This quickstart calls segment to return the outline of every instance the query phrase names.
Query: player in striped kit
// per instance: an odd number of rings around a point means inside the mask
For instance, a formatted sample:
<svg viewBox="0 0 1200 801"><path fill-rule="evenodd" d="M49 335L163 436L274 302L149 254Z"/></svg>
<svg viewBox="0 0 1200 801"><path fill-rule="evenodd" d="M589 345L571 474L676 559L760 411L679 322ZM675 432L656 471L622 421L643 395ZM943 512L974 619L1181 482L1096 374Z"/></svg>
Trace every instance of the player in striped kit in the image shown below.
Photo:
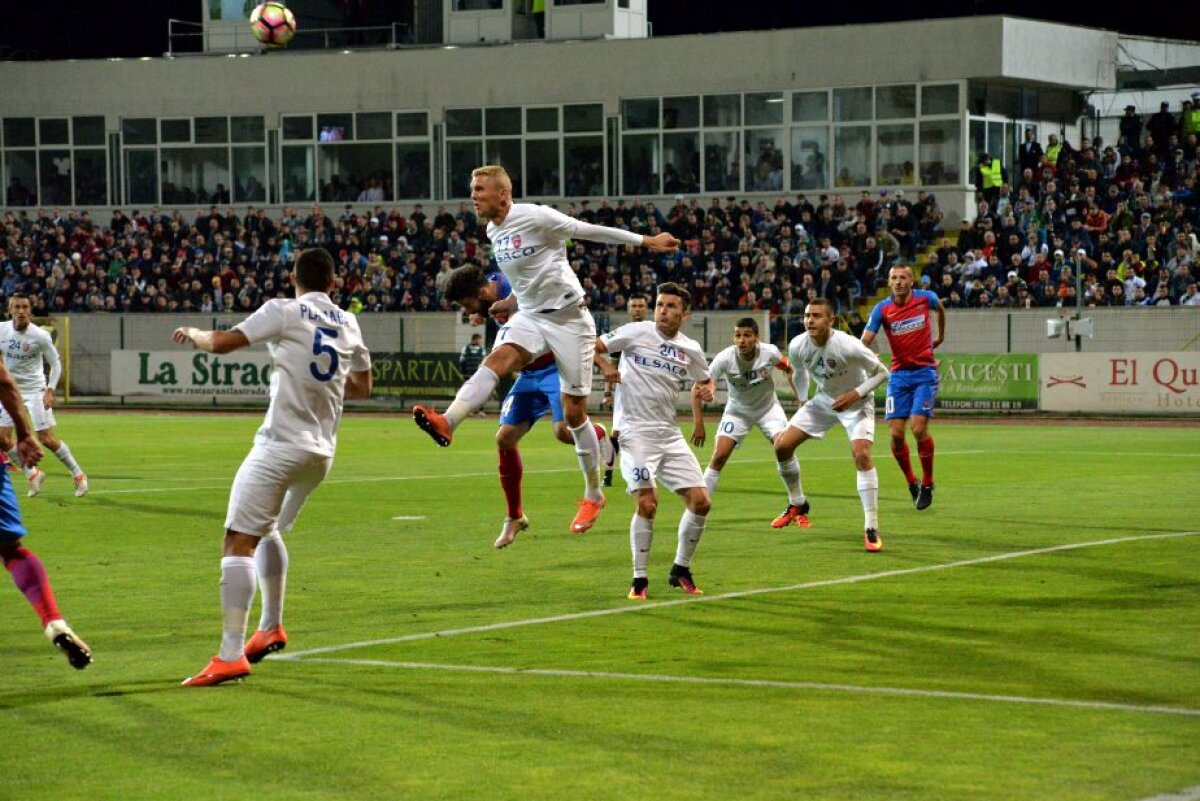
<svg viewBox="0 0 1200 801"><path fill-rule="evenodd" d="M3 348L5 363L19 390L39 440L48 449L66 466L73 476L76 498L87 494L89 488L87 476L74 457L68 445L56 437L54 429L56 422L53 410L55 391L62 374L62 365L50 334L32 322L31 302L27 295L18 293L10 297L8 308L11 320L0 324L0 348ZM0 411L0 449L7 454L12 464L23 464L12 448L14 421L7 411ZM22 465L28 484L28 497L34 497L40 493L47 474L35 465ZM45 372L45 366L49 366L49 379Z"/></svg>

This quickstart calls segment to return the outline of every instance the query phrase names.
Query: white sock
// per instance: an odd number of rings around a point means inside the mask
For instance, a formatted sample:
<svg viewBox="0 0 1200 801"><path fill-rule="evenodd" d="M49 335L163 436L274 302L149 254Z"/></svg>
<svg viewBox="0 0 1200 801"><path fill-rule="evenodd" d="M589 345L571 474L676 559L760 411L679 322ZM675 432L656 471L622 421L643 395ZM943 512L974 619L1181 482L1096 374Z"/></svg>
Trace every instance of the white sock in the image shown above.
<svg viewBox="0 0 1200 801"><path fill-rule="evenodd" d="M579 464L585 479L585 498L597 502L603 499L602 484L602 479L599 468L600 463L599 454L599 442L594 427L589 418L585 418L583 424L577 428L569 428L575 443L575 450Z"/></svg>
<svg viewBox="0 0 1200 801"><path fill-rule="evenodd" d="M711 467L707 467L704 474L704 479L707 490L710 497L714 495L720 479L720 471L716 470Z"/></svg>
<svg viewBox="0 0 1200 801"><path fill-rule="evenodd" d="M223 615L223 634L219 657L224 661L236 661L243 656L249 609L253 601L256 587L255 570L255 559L250 557L226 556L221 559L221 573L220 590Z"/></svg>
<svg viewBox="0 0 1200 801"><path fill-rule="evenodd" d="M807 500L801 485L801 473L798 459L794 456L789 462L777 462L777 468L787 490L790 505L800 506Z"/></svg>
<svg viewBox="0 0 1200 801"><path fill-rule="evenodd" d="M630 541L633 560L633 578L646 578L650 550L653 537L653 519L644 518L635 513L632 519L630 529Z"/></svg>
<svg viewBox="0 0 1200 801"><path fill-rule="evenodd" d="M857 489L862 503L865 519L864 528L878 528L878 481L876 468L857 472Z"/></svg>
<svg viewBox="0 0 1200 801"><path fill-rule="evenodd" d="M255 563L262 604L260 620L257 628L265 630L282 625L282 619L288 564L288 552L283 539L277 530L261 539L255 553Z"/></svg>
<svg viewBox="0 0 1200 801"><path fill-rule="evenodd" d="M59 447L53 454L66 466L73 476L78 476L83 474L84 472L73 456L68 446L65 442L61 442Z"/></svg>
<svg viewBox="0 0 1200 801"><path fill-rule="evenodd" d="M461 421L483 406L491 395L498 382L498 377L494 371L485 366L480 366L478 370L461 386L455 398L446 411L444 415L452 430L457 428Z"/></svg>
<svg viewBox="0 0 1200 801"><path fill-rule="evenodd" d="M20 454L15 445L7 452L12 463L20 467L27 478L29 476L34 472L35 468L23 465Z"/></svg>
<svg viewBox="0 0 1200 801"><path fill-rule="evenodd" d="M685 509L678 528L678 543L675 564L685 567L690 567L691 561L699 541L704 532L707 516L697 515L690 511Z"/></svg>

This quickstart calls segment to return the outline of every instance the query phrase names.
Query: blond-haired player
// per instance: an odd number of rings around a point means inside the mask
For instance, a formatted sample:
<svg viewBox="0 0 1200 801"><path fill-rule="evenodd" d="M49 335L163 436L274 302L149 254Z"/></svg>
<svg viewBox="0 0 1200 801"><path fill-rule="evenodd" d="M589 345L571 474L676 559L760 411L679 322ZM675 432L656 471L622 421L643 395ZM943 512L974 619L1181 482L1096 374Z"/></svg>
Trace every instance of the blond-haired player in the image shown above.
<svg viewBox="0 0 1200 801"><path fill-rule="evenodd" d="M587 412L596 339L595 322L584 304L583 290L566 257L565 241L579 239L647 247L653 251L672 252L680 247L679 241L668 233L646 236L577 220L544 205L513 202L511 180L502 166L488 165L472 171L471 196L477 217L486 221L493 258L511 285L512 293L489 308L493 315L515 311L497 334L493 350L475 374L462 386L444 414L418 404L413 410L414 420L440 446L449 447L456 427L489 399L500 377L520 369L542 352L552 351L557 366L565 418L575 444L578 461L585 478L585 493L569 529L578 534L591 528L605 503L601 484L599 443Z"/></svg>

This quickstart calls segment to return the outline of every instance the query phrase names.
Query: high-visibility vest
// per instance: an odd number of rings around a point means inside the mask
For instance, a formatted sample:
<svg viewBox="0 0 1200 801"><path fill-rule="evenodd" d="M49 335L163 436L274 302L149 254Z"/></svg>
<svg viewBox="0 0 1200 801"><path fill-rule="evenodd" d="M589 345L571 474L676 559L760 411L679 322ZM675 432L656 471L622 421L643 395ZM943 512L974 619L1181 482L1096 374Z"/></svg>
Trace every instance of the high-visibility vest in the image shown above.
<svg viewBox="0 0 1200 801"><path fill-rule="evenodd" d="M544 13L546 9L546 0L532 0L531 9L533 14Z"/></svg>
<svg viewBox="0 0 1200 801"><path fill-rule="evenodd" d="M1187 112L1182 121L1181 134L1181 138L1185 138L1188 134L1195 133L1200 134L1200 108L1193 108Z"/></svg>
<svg viewBox="0 0 1200 801"><path fill-rule="evenodd" d="M1052 166L1056 166L1060 152L1062 148L1062 144L1057 142L1046 147L1045 152L1045 162Z"/></svg>
<svg viewBox="0 0 1200 801"><path fill-rule="evenodd" d="M993 158L989 166L980 164L979 169L981 173L983 185L983 189L997 188L1001 186L1003 182L1001 165L998 159Z"/></svg>

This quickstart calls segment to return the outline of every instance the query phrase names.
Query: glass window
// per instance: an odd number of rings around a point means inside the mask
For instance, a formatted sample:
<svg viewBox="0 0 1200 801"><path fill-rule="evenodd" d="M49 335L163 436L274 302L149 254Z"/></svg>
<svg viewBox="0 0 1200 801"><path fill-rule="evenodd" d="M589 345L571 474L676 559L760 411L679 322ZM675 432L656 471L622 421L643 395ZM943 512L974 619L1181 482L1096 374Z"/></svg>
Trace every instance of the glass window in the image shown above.
<svg viewBox="0 0 1200 801"><path fill-rule="evenodd" d="M699 127L699 97L694 95L689 97L672 97L664 98L662 104L662 129L695 128Z"/></svg>
<svg viewBox="0 0 1200 801"><path fill-rule="evenodd" d="M525 125L527 133L540 133L557 132L559 128L559 110L557 106L548 108L530 108L525 110Z"/></svg>
<svg viewBox="0 0 1200 801"><path fill-rule="evenodd" d="M334 142L351 141L356 138L353 128L353 115L348 113L342 114L317 114L317 138L319 142Z"/></svg>
<svg viewBox="0 0 1200 801"><path fill-rule="evenodd" d="M220 144L229 142L229 121L227 117L197 117L195 121L195 142L201 144Z"/></svg>
<svg viewBox="0 0 1200 801"><path fill-rule="evenodd" d="M823 91L815 92L792 92L792 122L825 122L828 118L828 93Z"/></svg>
<svg viewBox="0 0 1200 801"><path fill-rule="evenodd" d="M125 176L125 183L127 202L143 204L147 203L154 204L158 203L158 172L157 151L153 149L130 149L125 152L126 171Z"/></svg>
<svg viewBox="0 0 1200 801"><path fill-rule="evenodd" d="M283 199L284 203L313 201L315 197L316 176L315 163L315 147L311 145L282 147L281 165L282 169ZM311 118L309 118L309 138L311 138Z"/></svg>
<svg viewBox="0 0 1200 801"><path fill-rule="evenodd" d="M972 166L978 161L979 155L987 149L986 134L986 121L979 119L970 119L968 124L969 130L969 160Z"/></svg>
<svg viewBox="0 0 1200 801"><path fill-rule="evenodd" d="M227 204L231 201L230 186L229 155L226 147L199 147L195 148L163 148L161 152L161 203L197 203Z"/></svg>
<svg viewBox="0 0 1200 801"><path fill-rule="evenodd" d="M191 120L187 119L178 119L176 120L161 120L161 141L165 143L189 143L192 141L191 130Z"/></svg>
<svg viewBox="0 0 1200 801"><path fill-rule="evenodd" d="M40 170L39 191L40 203L47 205L66 205L71 203L71 177L72 165L69 149L51 150L42 149L37 152Z"/></svg>
<svg viewBox="0 0 1200 801"><path fill-rule="evenodd" d="M157 121L153 118L136 118L134 119L123 119L122 124L122 140L125 145L139 145L154 144L158 143L157 130ZM8 137L6 131L6 142Z"/></svg>
<svg viewBox="0 0 1200 801"><path fill-rule="evenodd" d="M368 113L357 113L356 118L356 139L364 140L392 139L392 114L388 112L370 112Z"/></svg>
<svg viewBox="0 0 1200 801"><path fill-rule="evenodd" d="M313 119L310 115L301 117L284 117L282 126L283 140L310 140L314 139L314 132Z"/></svg>
<svg viewBox="0 0 1200 801"><path fill-rule="evenodd" d="M700 192L699 132L663 134L663 193L668 194L685 193L692 194Z"/></svg>
<svg viewBox="0 0 1200 801"><path fill-rule="evenodd" d="M959 166L960 162L961 121L957 120L927 121L920 124L919 176L921 185L954 185L962 183Z"/></svg>
<svg viewBox="0 0 1200 801"><path fill-rule="evenodd" d="M529 196L557 196L561 194L560 178L561 174L559 162L559 139L535 139L525 141L526 189Z"/></svg>
<svg viewBox="0 0 1200 801"><path fill-rule="evenodd" d="M33 118L5 118L3 122L4 142L5 147L35 147L34 122Z"/></svg>
<svg viewBox="0 0 1200 801"><path fill-rule="evenodd" d="M80 205L103 205L107 203L107 165L105 149L77 149L73 151L74 203Z"/></svg>
<svg viewBox="0 0 1200 801"><path fill-rule="evenodd" d="M784 135L782 129L752 129L745 132L745 156L743 162L746 166L746 191L780 191L783 187L783 141Z"/></svg>
<svg viewBox="0 0 1200 801"><path fill-rule="evenodd" d="M63 145L70 144L68 119L42 119L38 121L39 133L39 145Z"/></svg>
<svg viewBox="0 0 1200 801"><path fill-rule="evenodd" d="M72 118L73 142L76 146L85 145L95 145L100 146L104 145L105 131L105 121L103 116L89 116Z"/></svg>
<svg viewBox="0 0 1200 801"><path fill-rule="evenodd" d="M564 152L564 195L569 196L599 196L604 194L604 156L603 137L599 135L567 137L563 140Z"/></svg>
<svg viewBox="0 0 1200 801"><path fill-rule="evenodd" d="M703 99L703 122L705 127L724 127L739 126L741 122L741 97L735 93L726 95L706 95Z"/></svg>
<svg viewBox="0 0 1200 801"><path fill-rule="evenodd" d="M877 176L876 183L881 186L912 185L916 182L915 171L915 148L914 144L915 126L911 124L894 124L890 125L879 125L876 130L877 158Z"/></svg>
<svg viewBox="0 0 1200 801"><path fill-rule="evenodd" d="M835 129L834 170L836 187L854 187L871 185L870 159L871 155L871 126L849 126Z"/></svg>
<svg viewBox="0 0 1200 801"><path fill-rule="evenodd" d="M959 113L959 87L956 83L951 85L925 86L921 87L921 111L922 115L955 114Z"/></svg>
<svg viewBox="0 0 1200 801"><path fill-rule="evenodd" d="M828 127L824 125L796 127L791 129L791 151L792 189L797 190L807 190L822 189L829 186L827 169L828 137Z"/></svg>
<svg viewBox="0 0 1200 801"><path fill-rule="evenodd" d="M259 116L236 116L231 118L231 140L235 143L260 143L264 141L265 135L264 117Z"/></svg>
<svg viewBox="0 0 1200 801"><path fill-rule="evenodd" d="M37 204L37 187L36 151L7 150L4 154L4 185L6 189L5 202L7 206L31 206Z"/></svg>
<svg viewBox="0 0 1200 801"><path fill-rule="evenodd" d="M603 104L575 104L563 106L563 131L567 133L580 132L595 132L603 130Z"/></svg>
<svg viewBox="0 0 1200 801"><path fill-rule="evenodd" d="M659 98L643 98L641 99L630 99L622 101L623 130L656 129L659 125Z"/></svg>
<svg viewBox="0 0 1200 801"><path fill-rule="evenodd" d="M523 157L521 139L490 139L485 141L484 151L486 159L486 164L503 166L509 174L513 184L512 193L514 198L524 197L522 174Z"/></svg>
<svg viewBox="0 0 1200 801"><path fill-rule="evenodd" d="M872 90L869 86L859 88L835 89L833 93L833 108L835 121L862 121L871 120L873 113Z"/></svg>
<svg viewBox="0 0 1200 801"><path fill-rule="evenodd" d="M425 199L431 197L431 188L430 149L428 143L409 142L396 145L397 184L396 191L397 198Z"/></svg>
<svg viewBox="0 0 1200 801"><path fill-rule="evenodd" d="M739 133L731 132L704 133L704 191L740 191L741 179L740 175L739 142Z"/></svg>
<svg viewBox="0 0 1200 801"><path fill-rule="evenodd" d="M427 136L429 132L428 123L428 114L424 112L401 112L396 114L396 137L405 137Z"/></svg>
<svg viewBox="0 0 1200 801"><path fill-rule="evenodd" d="M319 197L324 201L371 203L392 200L392 158L393 146L389 143L326 145L318 148Z"/></svg>
<svg viewBox="0 0 1200 801"><path fill-rule="evenodd" d="M452 141L447 143L447 183L449 198L466 198L470 196L471 172L477 167L484 164L482 142L478 140Z"/></svg>
<svg viewBox="0 0 1200 801"><path fill-rule="evenodd" d="M894 86L881 86L876 89L876 119L908 119L916 116L916 86L909 84Z"/></svg>
<svg viewBox="0 0 1200 801"><path fill-rule="evenodd" d="M745 122L746 126L771 125L780 125L783 121L783 95L781 91L771 93L749 93L745 95Z"/></svg>
<svg viewBox="0 0 1200 801"><path fill-rule="evenodd" d="M520 135L522 131L522 110L517 107L507 107L505 108L488 108L485 113L485 135L492 136Z"/></svg>
<svg viewBox="0 0 1200 801"><path fill-rule="evenodd" d="M989 121L987 124L987 141L986 150L995 158L1000 159L1002 164L1004 163L1004 129L1005 125L1003 122Z"/></svg>
<svg viewBox="0 0 1200 801"><path fill-rule="evenodd" d="M659 194L659 155L658 150L659 138L657 134L650 135L626 135L621 138L622 160L622 192L629 194Z"/></svg>
<svg viewBox="0 0 1200 801"><path fill-rule="evenodd" d="M482 109L448 109L445 113L446 137L454 137L477 136L482 135Z"/></svg>
<svg viewBox="0 0 1200 801"><path fill-rule="evenodd" d="M262 146L233 148L233 198L234 202L261 203L266 202L266 170L265 151Z"/></svg>

